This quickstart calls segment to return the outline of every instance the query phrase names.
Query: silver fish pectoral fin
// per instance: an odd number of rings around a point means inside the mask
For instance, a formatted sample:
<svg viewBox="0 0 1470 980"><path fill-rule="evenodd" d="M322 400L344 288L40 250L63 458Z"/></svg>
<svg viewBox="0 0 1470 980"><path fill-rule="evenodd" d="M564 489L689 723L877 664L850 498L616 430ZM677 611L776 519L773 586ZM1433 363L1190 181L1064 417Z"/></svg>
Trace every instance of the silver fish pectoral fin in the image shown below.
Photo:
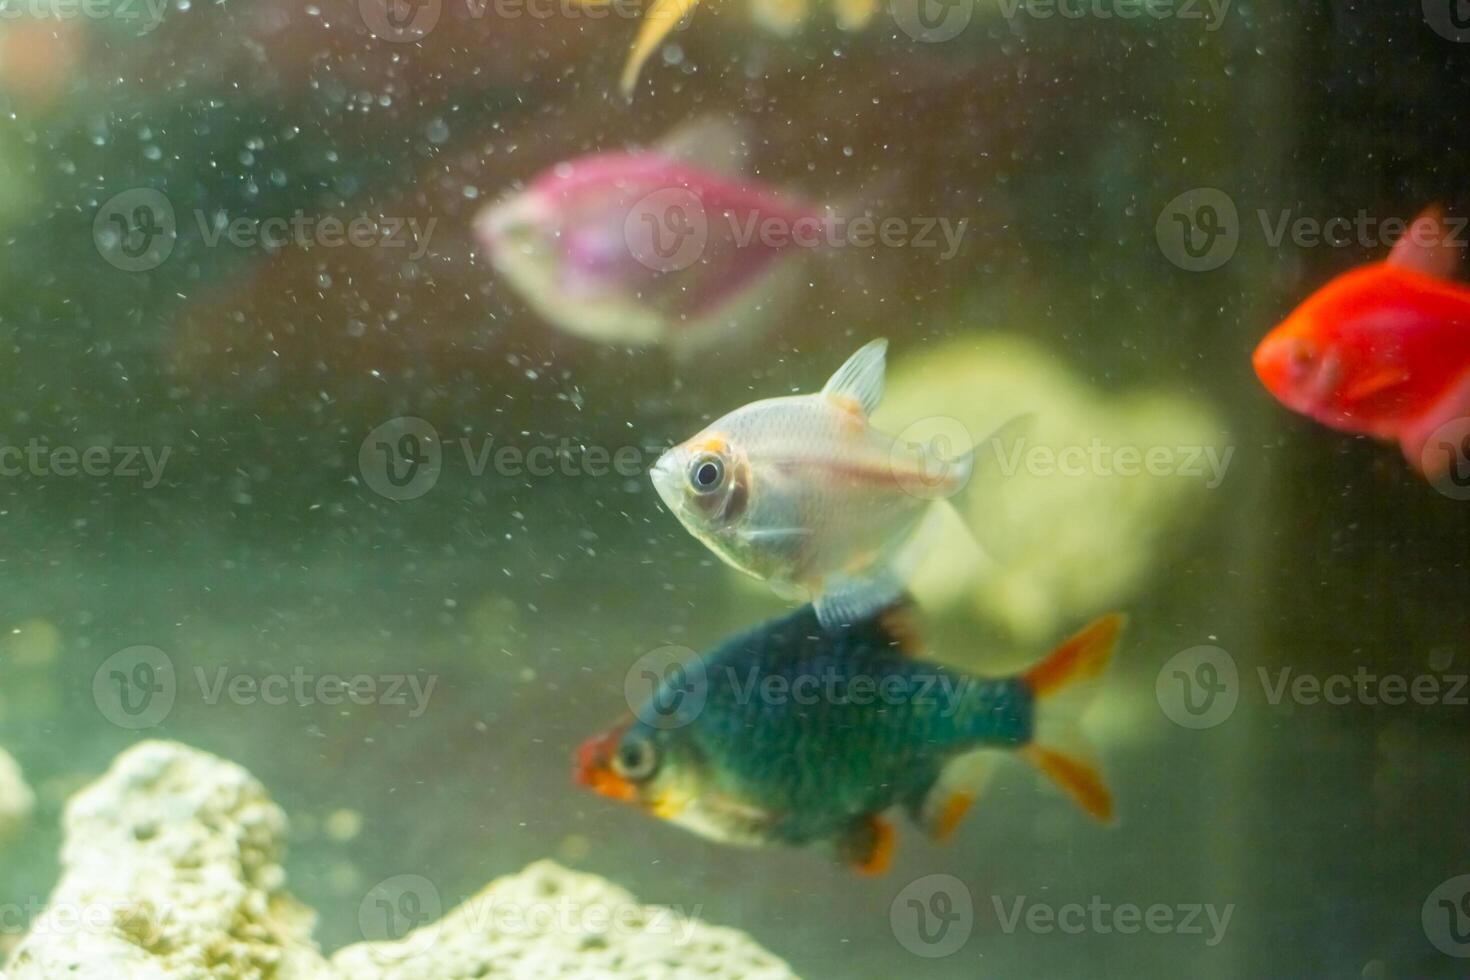
<svg viewBox="0 0 1470 980"><path fill-rule="evenodd" d="M800 560L805 551L809 548L813 533L811 529L800 527L784 527L780 528L752 528L739 530L736 535L741 553L749 559L752 568L760 570L752 573L774 585L779 585L787 576L787 572L801 564Z"/></svg>
<svg viewBox="0 0 1470 980"><path fill-rule="evenodd" d="M830 632L867 619L898 601L905 593L905 584L892 570L885 568L866 576L860 577L839 576L829 579L824 592L814 603L817 618L822 627Z"/></svg>
<svg viewBox="0 0 1470 980"><path fill-rule="evenodd" d="M749 544L768 546L778 546L783 544L804 542L811 536L812 532L810 528L796 527L779 528L743 529L737 533L741 540Z"/></svg>

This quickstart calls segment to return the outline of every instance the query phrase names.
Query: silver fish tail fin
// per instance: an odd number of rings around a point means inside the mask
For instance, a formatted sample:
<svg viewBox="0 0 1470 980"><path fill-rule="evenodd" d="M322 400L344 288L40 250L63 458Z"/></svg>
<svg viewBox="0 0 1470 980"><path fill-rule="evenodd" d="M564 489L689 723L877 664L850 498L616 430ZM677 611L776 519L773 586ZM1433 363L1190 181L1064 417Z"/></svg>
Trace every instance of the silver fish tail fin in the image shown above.
<svg viewBox="0 0 1470 980"><path fill-rule="evenodd" d="M1004 564L1006 559L1007 481L1016 474L1014 446L1023 445L1036 417L1030 413L1014 416L977 443L960 420L934 416L911 425L895 446L894 474L903 490L954 511L955 519L941 540L949 550L957 543L967 546L962 566L950 569L947 574L967 576L990 564Z"/></svg>
<svg viewBox="0 0 1470 980"><path fill-rule="evenodd" d="M970 522L972 533L988 559L1004 565L1007 555L1004 531L1010 521L1007 512L1007 483L1016 473L1013 447L1024 445L1035 423L1035 414L1025 413L1013 417L1000 425L972 449L970 456L970 469L962 494L956 498L966 513L983 511L984 517Z"/></svg>
<svg viewBox="0 0 1470 980"><path fill-rule="evenodd" d="M1090 815L1105 823L1113 822L1114 800L1103 779L1092 749L1080 730L1080 719L1101 686L1101 677L1113 656L1126 618L1119 614L1108 614L1095 621L1057 647L1050 655L1023 673L1019 679L1029 689L1035 701L1032 740L1020 750L1020 756L1049 778Z"/></svg>

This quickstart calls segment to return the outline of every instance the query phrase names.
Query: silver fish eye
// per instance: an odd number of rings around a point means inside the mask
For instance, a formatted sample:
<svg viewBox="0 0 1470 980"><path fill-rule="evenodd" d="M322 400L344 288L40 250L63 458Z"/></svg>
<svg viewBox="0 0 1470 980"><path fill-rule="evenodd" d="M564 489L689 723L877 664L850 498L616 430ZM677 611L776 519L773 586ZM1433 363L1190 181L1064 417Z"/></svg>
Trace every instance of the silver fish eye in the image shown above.
<svg viewBox="0 0 1470 980"><path fill-rule="evenodd" d="M635 736L624 739L615 752L611 761L615 773L623 778L633 782L639 782L649 779L657 769L658 763L656 748L651 741L641 736Z"/></svg>
<svg viewBox="0 0 1470 980"><path fill-rule="evenodd" d="M697 457L691 464L689 470L689 482L695 492L703 494L712 492L720 488L724 481L725 473L724 464L719 457L707 454Z"/></svg>

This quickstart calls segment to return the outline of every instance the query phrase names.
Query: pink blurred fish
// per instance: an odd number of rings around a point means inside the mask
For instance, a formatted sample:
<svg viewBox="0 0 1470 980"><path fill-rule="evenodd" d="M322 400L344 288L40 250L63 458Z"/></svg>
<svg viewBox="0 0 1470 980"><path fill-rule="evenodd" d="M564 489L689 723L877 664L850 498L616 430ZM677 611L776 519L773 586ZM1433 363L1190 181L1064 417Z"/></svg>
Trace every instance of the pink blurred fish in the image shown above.
<svg viewBox="0 0 1470 980"><path fill-rule="evenodd" d="M481 212L475 222L476 235L494 267L538 314L569 333L606 342L637 345L663 344L687 353L742 333L763 322L791 279L798 255L826 242L832 218L826 209L738 177L745 142L726 125L707 122L680 132L657 148L640 151L599 153L558 164Z"/></svg>

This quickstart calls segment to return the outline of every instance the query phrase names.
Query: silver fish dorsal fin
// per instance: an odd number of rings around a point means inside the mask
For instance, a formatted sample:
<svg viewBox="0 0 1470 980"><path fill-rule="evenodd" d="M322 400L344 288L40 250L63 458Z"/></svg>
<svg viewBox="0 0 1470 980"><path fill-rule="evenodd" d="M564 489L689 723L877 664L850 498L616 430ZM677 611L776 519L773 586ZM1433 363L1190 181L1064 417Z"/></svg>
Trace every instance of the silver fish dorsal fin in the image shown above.
<svg viewBox="0 0 1470 980"><path fill-rule="evenodd" d="M883 394L887 340L880 338L865 345L852 355L829 380L822 390L822 394L835 400L852 402L861 407L864 416L870 415L877 408Z"/></svg>

